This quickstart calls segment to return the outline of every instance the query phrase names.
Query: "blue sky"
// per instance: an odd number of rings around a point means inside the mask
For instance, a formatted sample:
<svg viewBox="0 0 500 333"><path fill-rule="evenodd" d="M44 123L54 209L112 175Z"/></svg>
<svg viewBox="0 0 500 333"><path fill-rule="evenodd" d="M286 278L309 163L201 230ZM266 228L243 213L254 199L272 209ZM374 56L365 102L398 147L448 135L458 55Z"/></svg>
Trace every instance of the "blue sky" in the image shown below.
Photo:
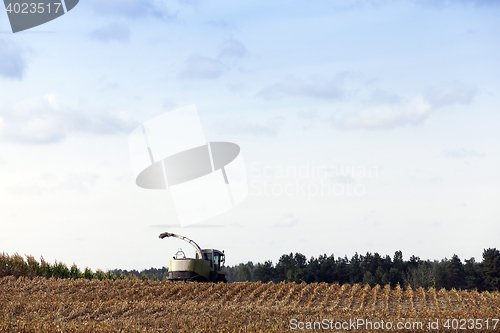
<svg viewBox="0 0 500 333"><path fill-rule="evenodd" d="M316 257L322 253L350 256L368 251L391 255L397 250L426 259L439 259L457 254L463 259L474 257L480 260L483 248L498 247L500 183L499 87L500 79L499 1L254 1L246 4L218 1L87 0L56 20L24 32L12 34L6 13L0 15L0 251L32 255L98 269L162 267L178 247L189 248L177 240L158 240L157 235L164 231L178 232L197 241L201 246L225 249L228 263L271 260L293 251ZM165 193L136 188L128 154L127 135L140 123L168 111L195 103L208 141L231 141L241 146L249 178L250 193L245 201L233 210L205 222L225 227L164 230L154 225L169 225Z"/></svg>

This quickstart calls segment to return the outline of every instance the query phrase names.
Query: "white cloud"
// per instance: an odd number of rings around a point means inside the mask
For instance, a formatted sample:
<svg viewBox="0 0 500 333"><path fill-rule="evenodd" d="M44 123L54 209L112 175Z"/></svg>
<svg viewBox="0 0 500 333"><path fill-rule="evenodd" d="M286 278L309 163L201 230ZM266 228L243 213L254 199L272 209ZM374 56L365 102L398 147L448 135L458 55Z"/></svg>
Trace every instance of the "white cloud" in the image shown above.
<svg viewBox="0 0 500 333"><path fill-rule="evenodd" d="M378 89L377 89L373 91L371 96L369 100L367 100L367 103L373 105L395 104L400 103L402 102L402 98L396 94L392 94L386 91Z"/></svg>
<svg viewBox="0 0 500 333"><path fill-rule="evenodd" d="M453 148L455 149L449 149L443 152L442 155L446 157L453 158L457 158L476 157L484 157L484 153L482 153L476 150L472 149L458 148L459 149Z"/></svg>
<svg viewBox="0 0 500 333"><path fill-rule="evenodd" d="M75 191L80 192L87 192L93 186L94 186L100 177L94 173L88 173L76 174L73 173L66 175L64 179L57 185L52 189L56 190L59 189Z"/></svg>
<svg viewBox="0 0 500 333"><path fill-rule="evenodd" d="M237 134L247 134L260 136L263 135L272 136L276 136L284 122L284 117L274 117L264 122L249 121L239 118L228 118L216 124L217 129L220 133Z"/></svg>
<svg viewBox="0 0 500 333"><path fill-rule="evenodd" d="M313 108L307 108L309 109L305 109L298 112L298 117L304 119L309 119L307 120L315 119L319 117L318 112L318 110Z"/></svg>
<svg viewBox="0 0 500 333"><path fill-rule="evenodd" d="M434 227L441 227L442 223L441 225L441 222L435 221L433 221L431 225Z"/></svg>
<svg viewBox="0 0 500 333"><path fill-rule="evenodd" d="M306 82L306 81L293 76L289 76L278 83L266 87L260 90L257 95L261 97L265 100L276 100L291 96L300 96L321 99L340 99L344 97L345 91L345 79L348 73L341 73L336 75L333 79L314 78Z"/></svg>
<svg viewBox="0 0 500 333"><path fill-rule="evenodd" d="M25 73L27 66L27 62L25 58L26 50L18 45L0 38L0 76L12 79L22 79Z"/></svg>
<svg viewBox="0 0 500 333"><path fill-rule="evenodd" d="M120 23L115 22L108 25L102 28L97 29L90 33L90 37L105 43L115 41L122 42L126 42L130 40L130 36L131 34L130 30L127 25Z"/></svg>
<svg viewBox="0 0 500 333"><path fill-rule="evenodd" d="M231 39L223 43L217 56L215 57L209 57L197 55L192 56L187 60L185 68L180 74L181 77L191 79L195 78L208 79L214 79L222 76L225 72L230 71L232 66L236 65L240 59L244 57L249 52L241 42Z"/></svg>
<svg viewBox="0 0 500 333"><path fill-rule="evenodd" d="M197 78L212 79L220 77L224 72L226 68L222 62L218 59L200 56L193 56L188 59L186 64L186 68L181 72L181 77L186 78Z"/></svg>
<svg viewBox="0 0 500 333"><path fill-rule="evenodd" d="M240 42L236 40L232 39L224 42L217 58L222 61L227 61L232 62L237 60L245 56L248 52L245 46Z"/></svg>
<svg viewBox="0 0 500 333"><path fill-rule="evenodd" d="M478 7L481 6L496 5L500 5L500 1L496 0L412 0L416 3L432 7L441 8L452 5L456 4L467 5L473 5Z"/></svg>
<svg viewBox="0 0 500 333"><path fill-rule="evenodd" d="M298 218L295 217L294 214L285 214L280 221L274 224L273 227L278 228L289 228L298 225Z"/></svg>
<svg viewBox="0 0 500 333"><path fill-rule="evenodd" d="M182 5L189 6L198 6L201 2L201 0L177 0L178 3Z"/></svg>
<svg viewBox="0 0 500 333"><path fill-rule="evenodd" d="M438 88L428 89L425 94L425 99L435 107L442 107L457 104L464 104L462 105L470 104L476 94L476 90L474 89L456 84L442 88Z"/></svg>
<svg viewBox="0 0 500 333"><path fill-rule="evenodd" d="M163 1L149 0L90 0L90 4L99 15L108 16L119 16L134 19L144 17L154 17L160 19L172 19L176 15L169 12Z"/></svg>
<svg viewBox="0 0 500 333"><path fill-rule="evenodd" d="M208 24L209 25L216 28L224 30L232 30L236 29L236 25L232 22L224 20L217 20L215 21L209 21Z"/></svg>
<svg viewBox="0 0 500 333"><path fill-rule="evenodd" d="M30 183L26 182L22 182L8 188L11 193L19 195L41 195L48 192L61 191L68 191L86 193L96 184L100 177L94 173L84 173L78 174L74 173L70 173L62 177L56 177L53 175L46 175L36 182Z"/></svg>
<svg viewBox="0 0 500 333"><path fill-rule="evenodd" d="M385 105L366 108L360 112L332 120L332 124L336 127L344 129L366 129L370 130L391 129L397 127L409 125L420 125L430 114L432 108L431 104L421 97L418 97L408 102L395 105Z"/></svg>
<svg viewBox="0 0 500 333"><path fill-rule="evenodd" d="M56 95L47 95L43 97L32 97L3 109L0 113L0 138L5 141L33 144L41 144L58 142L64 139L68 135L72 133L113 134L127 132L135 126L135 122L124 117L104 115L97 115L73 111L68 108L64 108L60 106Z"/></svg>
<svg viewBox="0 0 500 333"><path fill-rule="evenodd" d="M43 189L41 189L39 185L35 184L32 184L20 183L8 188L9 191L14 194L19 195L41 195L43 191Z"/></svg>
<svg viewBox="0 0 500 333"><path fill-rule="evenodd" d="M372 94L371 98L365 101L366 107L360 111L346 114L332 118L332 123L335 127L345 129L362 129L375 130L392 129L398 127L411 125L412 126L420 125L434 112L439 108L459 104L465 105L471 103L476 94L476 90L459 84L450 84L437 88L427 89L423 96L418 96L408 101L396 95L380 90L375 90Z"/></svg>
<svg viewBox="0 0 500 333"><path fill-rule="evenodd" d="M178 107L178 104L173 100L169 98L165 98L162 105L163 109L168 111L173 110L177 107Z"/></svg>

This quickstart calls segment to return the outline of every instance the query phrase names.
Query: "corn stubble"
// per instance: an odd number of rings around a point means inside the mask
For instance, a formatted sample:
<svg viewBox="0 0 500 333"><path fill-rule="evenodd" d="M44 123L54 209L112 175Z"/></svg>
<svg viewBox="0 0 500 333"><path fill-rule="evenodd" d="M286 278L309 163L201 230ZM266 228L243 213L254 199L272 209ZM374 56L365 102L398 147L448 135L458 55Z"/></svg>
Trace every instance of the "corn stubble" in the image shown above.
<svg viewBox="0 0 500 333"><path fill-rule="evenodd" d="M423 321L452 318L481 319L500 317L500 292L486 292L427 289L395 288L376 286L372 289L368 286L328 284L262 283L194 283L129 280L100 280L15 277L0 277L0 332L280 332L289 330L291 318L306 322L323 320L346 321L362 318L374 321ZM442 327L439 332L448 332Z"/></svg>

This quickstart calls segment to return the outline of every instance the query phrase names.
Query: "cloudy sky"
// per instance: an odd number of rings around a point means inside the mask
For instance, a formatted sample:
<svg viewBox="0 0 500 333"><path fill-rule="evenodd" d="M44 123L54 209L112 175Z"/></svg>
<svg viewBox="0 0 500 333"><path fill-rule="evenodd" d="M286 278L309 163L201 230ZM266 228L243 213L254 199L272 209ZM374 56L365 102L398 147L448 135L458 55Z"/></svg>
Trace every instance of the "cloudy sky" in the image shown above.
<svg viewBox="0 0 500 333"><path fill-rule="evenodd" d="M431 260L458 255L463 259L473 257L480 260L484 248L499 247L500 231L500 37L500 2L475 0L343 1L247 1L82 0L72 11L51 22L13 35L5 12L0 12L0 251L32 255L94 269L165 267L179 246L191 252L190 246L179 240L158 240L158 234L168 230L194 239L201 247L225 249L228 264L278 259L283 253L300 252L308 257L329 254L351 257L355 253L377 252L383 255L402 250L406 260L412 254ZM167 228L172 207L167 204L165 192L137 188L128 152L128 135L137 125L163 113L195 103L208 141L231 141L241 146L248 176L249 194L239 207L202 223L220 228Z"/></svg>

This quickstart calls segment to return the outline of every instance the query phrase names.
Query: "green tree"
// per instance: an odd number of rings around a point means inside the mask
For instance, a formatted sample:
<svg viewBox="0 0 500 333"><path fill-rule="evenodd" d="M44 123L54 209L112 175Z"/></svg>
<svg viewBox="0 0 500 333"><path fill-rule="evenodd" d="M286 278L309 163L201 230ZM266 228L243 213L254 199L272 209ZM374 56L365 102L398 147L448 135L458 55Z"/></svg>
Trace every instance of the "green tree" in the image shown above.
<svg viewBox="0 0 500 333"><path fill-rule="evenodd" d="M248 265L244 265L239 269L238 276L238 281L251 281L251 273L250 268Z"/></svg>
<svg viewBox="0 0 500 333"><path fill-rule="evenodd" d="M293 280L295 273L295 261L293 257L293 253L288 254L290 255L282 255L279 260L275 268L277 281L286 281L290 282Z"/></svg>
<svg viewBox="0 0 500 333"><path fill-rule="evenodd" d="M403 285L403 275L399 270L395 268L391 268L388 272L384 273L384 274L382 278L382 283L383 285L390 284L390 286L394 288L397 284Z"/></svg>
<svg viewBox="0 0 500 333"><path fill-rule="evenodd" d="M94 279L95 277L95 276L89 268L87 268L89 267L85 268L84 274L84 278L90 280Z"/></svg>
<svg viewBox="0 0 500 333"><path fill-rule="evenodd" d="M375 285L375 281L374 277L370 271L366 271L364 274L362 282L362 284L368 284L373 287Z"/></svg>
<svg viewBox="0 0 500 333"><path fill-rule="evenodd" d="M40 264L36 261L34 257L30 255L31 256L26 256L27 258L27 262L29 269L28 268L29 273L28 273L30 277L41 276L41 271Z"/></svg>
<svg viewBox="0 0 500 333"><path fill-rule="evenodd" d="M393 258L393 267L399 271L400 272L404 272L405 270L403 256L402 251L396 251Z"/></svg>
<svg viewBox="0 0 500 333"><path fill-rule="evenodd" d="M339 268L337 265L335 258L333 254L327 257L325 253L324 255L318 258L319 268L318 277L317 282L323 282L332 283L339 280L338 276L339 274Z"/></svg>
<svg viewBox="0 0 500 333"><path fill-rule="evenodd" d="M340 283L340 284L349 283L350 277L350 269L349 260L345 255L344 259L339 257L336 263L336 267L334 277L334 281L336 281Z"/></svg>
<svg viewBox="0 0 500 333"><path fill-rule="evenodd" d="M491 249L492 248L483 251L483 272L484 280L488 288L494 290L500 290L500 251L495 248Z"/></svg>
<svg viewBox="0 0 500 333"><path fill-rule="evenodd" d="M41 257L40 262L40 270L41 276L48 278L52 277L53 269L51 265L45 261L43 257Z"/></svg>
<svg viewBox="0 0 500 333"><path fill-rule="evenodd" d="M96 275L97 279L101 281L106 279L107 277L105 273L101 270L98 269L96 272L95 277Z"/></svg>
<svg viewBox="0 0 500 333"><path fill-rule="evenodd" d="M306 282L307 283L321 282L320 278L321 274L321 267L319 259L317 259L313 257L311 257L308 262L306 266L302 269L304 274L302 275L301 280Z"/></svg>
<svg viewBox="0 0 500 333"><path fill-rule="evenodd" d="M464 267L459 257L455 254L452 259L447 262L446 267L446 288L450 289L454 288L457 289L461 289L465 288L465 272Z"/></svg>
<svg viewBox="0 0 500 333"><path fill-rule="evenodd" d="M262 264L258 263L255 267L254 271L254 275L256 280L259 281L266 283L273 280L275 275L275 270L273 265L271 261L266 261Z"/></svg>
<svg viewBox="0 0 500 333"><path fill-rule="evenodd" d="M464 268L465 274L465 289L476 289L480 291L485 290L484 280L481 274L482 264L476 263L474 258L468 259L465 260Z"/></svg>
<svg viewBox="0 0 500 333"><path fill-rule="evenodd" d="M70 278L75 279L83 278L83 275L74 262L70 270Z"/></svg>
<svg viewBox="0 0 500 333"><path fill-rule="evenodd" d="M422 261L421 262L420 258L413 255L409 258L408 265L410 269L414 269L418 268L418 267Z"/></svg>
<svg viewBox="0 0 500 333"><path fill-rule="evenodd" d="M109 271L106 273L106 277L108 280L112 280L113 281L117 280L117 278L115 274L114 275L113 271L109 270L111 271Z"/></svg>
<svg viewBox="0 0 500 333"><path fill-rule="evenodd" d="M64 279L69 278L71 274L70 271L65 264L56 262L53 267L52 276L58 278Z"/></svg>
<svg viewBox="0 0 500 333"><path fill-rule="evenodd" d="M419 287L428 288L434 285L434 279L432 267L430 262L420 262L416 268L410 268L409 272L405 276L403 280L405 285L405 286L410 285L414 289Z"/></svg>
<svg viewBox="0 0 500 333"><path fill-rule="evenodd" d="M437 289L444 288L449 288L447 280L447 273L446 268L449 260L445 257L446 258L440 261L441 262L436 261L434 262L432 267L433 283L435 283Z"/></svg>
<svg viewBox="0 0 500 333"><path fill-rule="evenodd" d="M362 258L360 258L360 257L357 252L356 252L354 256L351 259L349 263L349 283L353 284L362 282L364 278L364 273L361 266Z"/></svg>
<svg viewBox="0 0 500 333"><path fill-rule="evenodd" d="M374 285L379 284L379 285L383 285L385 284L384 281L386 278L387 273L386 272L383 267L384 266L379 266L376 270L373 281Z"/></svg>

